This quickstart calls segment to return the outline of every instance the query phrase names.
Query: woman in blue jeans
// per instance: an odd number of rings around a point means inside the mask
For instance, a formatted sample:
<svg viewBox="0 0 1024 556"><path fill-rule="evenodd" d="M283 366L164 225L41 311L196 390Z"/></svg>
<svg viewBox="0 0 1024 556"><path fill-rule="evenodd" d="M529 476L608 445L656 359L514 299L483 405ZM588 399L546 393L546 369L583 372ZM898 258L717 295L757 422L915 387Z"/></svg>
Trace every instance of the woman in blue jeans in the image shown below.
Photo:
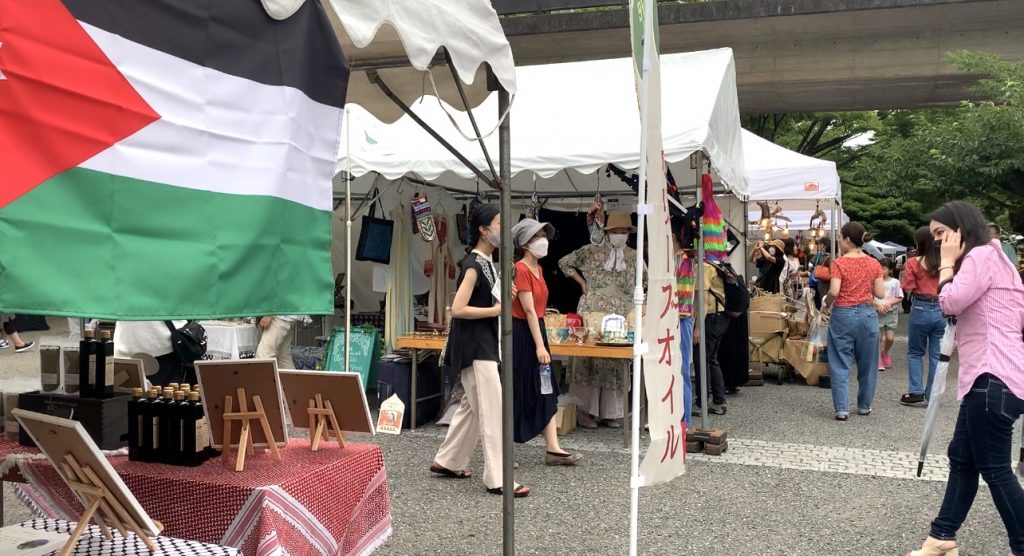
<svg viewBox="0 0 1024 556"><path fill-rule="evenodd" d="M932 522L929 536L911 556L955 556L959 554L957 535L975 501L980 479L984 479L1007 533L1011 553L1015 556L1024 556L1024 491L1011 466L1014 424L1024 412L1024 286L1016 269L1003 252L999 243L989 238L984 219L976 207L964 201L952 201L935 210L930 225L931 233L941 244L939 272L939 303L944 313L957 317L956 344L958 352L957 397L961 402L953 436L948 448L949 478L940 510Z"/></svg>
<svg viewBox="0 0 1024 556"><path fill-rule="evenodd" d="M929 397L939 357L939 344L944 331L945 319L938 302L939 254L928 226L923 226L916 231L914 237L918 256L908 260L902 276L901 287L913 299L908 328L908 393L901 396L900 403L910 406L923 404ZM923 379L923 357L928 354L928 367L927 384Z"/></svg>
<svg viewBox="0 0 1024 556"><path fill-rule="evenodd" d="M849 384L852 365L856 360L858 385L857 414L866 416L870 414L877 378L879 352L877 311L872 307L873 298L884 298L885 291L881 267L878 261L860 249L869 235L863 225L857 222L849 222L842 227L839 242L842 256L832 262L830 290L824 304L833 306L829 325L827 353L835 420L846 421L849 415Z"/></svg>

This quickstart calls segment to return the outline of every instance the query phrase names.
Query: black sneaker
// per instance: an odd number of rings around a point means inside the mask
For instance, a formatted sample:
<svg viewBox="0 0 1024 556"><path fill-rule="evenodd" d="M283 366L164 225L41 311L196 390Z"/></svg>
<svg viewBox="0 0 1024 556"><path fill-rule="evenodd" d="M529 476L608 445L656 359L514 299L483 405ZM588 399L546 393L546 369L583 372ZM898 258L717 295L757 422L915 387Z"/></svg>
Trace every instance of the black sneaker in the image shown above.
<svg viewBox="0 0 1024 556"><path fill-rule="evenodd" d="M901 396L900 401L901 404L909 406L916 406L925 403L925 399L924 394L912 394L908 393Z"/></svg>
<svg viewBox="0 0 1024 556"><path fill-rule="evenodd" d="M31 350L34 346L34 342L30 341L19 347L15 347L15 351L16 353L20 353Z"/></svg>

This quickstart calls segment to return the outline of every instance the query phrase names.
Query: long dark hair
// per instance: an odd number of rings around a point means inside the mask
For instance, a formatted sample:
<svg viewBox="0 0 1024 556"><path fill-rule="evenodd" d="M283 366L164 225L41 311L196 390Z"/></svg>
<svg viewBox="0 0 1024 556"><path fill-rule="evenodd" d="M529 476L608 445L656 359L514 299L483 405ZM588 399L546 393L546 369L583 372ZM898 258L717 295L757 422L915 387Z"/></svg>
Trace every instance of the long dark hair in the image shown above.
<svg viewBox="0 0 1024 556"><path fill-rule="evenodd" d="M783 240L784 246L783 252L787 256L797 256L795 252L795 248L797 244L795 240L791 238L787 238Z"/></svg>
<svg viewBox="0 0 1024 556"><path fill-rule="evenodd" d="M922 257L927 266L926 270L929 275L936 277L939 275L940 258L938 253L934 248L934 239L928 226L922 226L917 229L914 234L914 241L918 256Z"/></svg>
<svg viewBox="0 0 1024 556"><path fill-rule="evenodd" d="M979 209L969 202L957 200L946 203L934 211L931 216L931 220L937 221L955 231L959 231L964 245L964 253L956 263L957 271L965 255L974 248L991 242L986 221Z"/></svg>
<svg viewBox="0 0 1024 556"><path fill-rule="evenodd" d="M846 238L857 247L862 247L865 242L870 240L871 238L864 225L859 222L851 221L841 227L841 236Z"/></svg>
<svg viewBox="0 0 1024 556"><path fill-rule="evenodd" d="M480 239L480 227L489 227L495 216L499 214L500 208L497 204L489 203L477 205L470 214L470 224L467 239L467 245L466 252L468 253L475 248Z"/></svg>

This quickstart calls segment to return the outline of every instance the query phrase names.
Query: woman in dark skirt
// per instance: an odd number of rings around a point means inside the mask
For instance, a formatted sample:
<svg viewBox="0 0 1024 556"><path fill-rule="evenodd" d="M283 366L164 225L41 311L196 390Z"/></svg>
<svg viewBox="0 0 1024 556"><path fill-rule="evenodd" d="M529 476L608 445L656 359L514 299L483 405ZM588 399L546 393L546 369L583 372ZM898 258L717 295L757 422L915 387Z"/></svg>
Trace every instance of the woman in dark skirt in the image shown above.
<svg viewBox="0 0 1024 556"><path fill-rule="evenodd" d="M548 291L538 260L547 255L549 238L553 233L552 225L525 218L512 228L512 238L519 258L514 267L514 283L518 292L512 306L513 332L514 441L524 444L543 431L546 442L545 464L550 465L575 465L581 458L580 454L566 452L560 447L555 419L559 391L557 383L550 374L550 358L543 318L548 299ZM545 368L542 375L542 364Z"/></svg>

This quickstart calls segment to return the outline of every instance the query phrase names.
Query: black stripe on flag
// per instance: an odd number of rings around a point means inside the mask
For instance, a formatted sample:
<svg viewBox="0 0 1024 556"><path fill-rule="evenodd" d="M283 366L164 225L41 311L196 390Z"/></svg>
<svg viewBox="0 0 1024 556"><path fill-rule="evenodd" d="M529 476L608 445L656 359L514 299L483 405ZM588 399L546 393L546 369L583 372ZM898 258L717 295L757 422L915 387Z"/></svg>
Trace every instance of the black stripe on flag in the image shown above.
<svg viewBox="0 0 1024 556"><path fill-rule="evenodd" d="M259 0L62 0L76 19L138 43L199 65L268 85L294 87L319 103L340 107L344 105L349 73L348 64L319 0L307 0L293 16L281 22L268 16Z"/></svg>

